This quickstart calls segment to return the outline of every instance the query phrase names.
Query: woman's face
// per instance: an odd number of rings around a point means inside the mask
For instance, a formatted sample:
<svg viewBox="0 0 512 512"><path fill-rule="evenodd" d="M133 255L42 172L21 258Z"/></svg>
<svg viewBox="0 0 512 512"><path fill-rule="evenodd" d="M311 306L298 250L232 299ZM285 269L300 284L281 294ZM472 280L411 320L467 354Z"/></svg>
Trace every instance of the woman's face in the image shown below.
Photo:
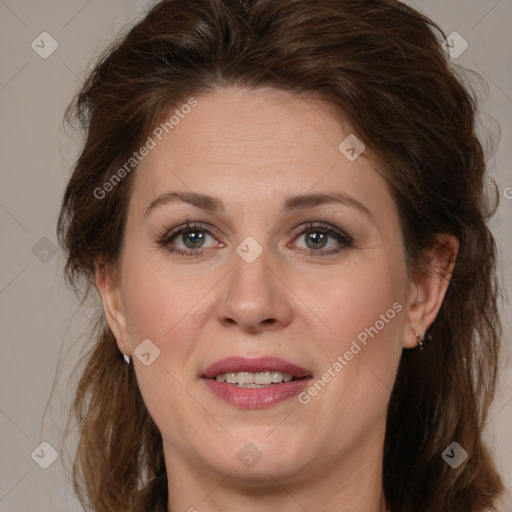
<svg viewBox="0 0 512 512"><path fill-rule="evenodd" d="M197 97L197 106L181 109L179 118L160 139L138 165L130 199L119 277L113 288L103 294L110 324L122 351L132 354L138 382L147 407L162 434L168 473L226 475L259 483L274 478L286 483L361 468L382 455L386 410L403 346L414 346L414 329L411 304L418 304L417 289L408 276L397 209L384 180L375 170L368 149L358 156L352 140L340 145L350 134L350 129L336 121L324 104L269 89L255 91L225 88Z"/></svg>

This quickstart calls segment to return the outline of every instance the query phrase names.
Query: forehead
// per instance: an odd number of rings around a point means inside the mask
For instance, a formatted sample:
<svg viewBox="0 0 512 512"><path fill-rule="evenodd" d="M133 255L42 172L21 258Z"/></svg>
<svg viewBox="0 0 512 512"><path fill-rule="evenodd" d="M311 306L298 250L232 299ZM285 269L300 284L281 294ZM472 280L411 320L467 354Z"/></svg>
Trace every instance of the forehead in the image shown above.
<svg viewBox="0 0 512 512"><path fill-rule="evenodd" d="M137 168L132 197L133 207L139 209L166 190L185 190L222 197L224 203L246 203L250 201L260 204L275 200L277 195L287 196L298 194L340 191L357 196L359 200L372 203L377 199L385 203L391 200L385 182L376 171L369 151L365 150L359 158L351 162L340 150L340 145L351 133L349 125L337 116L323 103L285 92L271 89L257 90L224 88L196 97L194 108L182 108L178 105L163 117L159 130L150 134L155 145L142 160Z"/></svg>

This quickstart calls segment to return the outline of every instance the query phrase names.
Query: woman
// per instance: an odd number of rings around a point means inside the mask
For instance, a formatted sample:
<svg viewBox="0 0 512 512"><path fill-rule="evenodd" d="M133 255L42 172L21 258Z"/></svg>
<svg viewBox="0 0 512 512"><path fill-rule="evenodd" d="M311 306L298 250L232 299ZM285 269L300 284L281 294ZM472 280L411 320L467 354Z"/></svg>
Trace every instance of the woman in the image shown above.
<svg viewBox="0 0 512 512"><path fill-rule="evenodd" d="M394 0L169 0L158 3L132 30L107 51L84 85L73 108L87 136L65 194L57 233L68 255L66 271L71 283L99 291L102 303L94 344L85 360L73 410L81 433L74 468L75 488L85 506L94 511L130 510L207 511L228 510L402 512L492 511L503 486L480 436L494 390L499 344L495 243L486 223L494 208L485 198L485 157L474 131L476 101L451 72L436 25L412 9Z"/></svg>

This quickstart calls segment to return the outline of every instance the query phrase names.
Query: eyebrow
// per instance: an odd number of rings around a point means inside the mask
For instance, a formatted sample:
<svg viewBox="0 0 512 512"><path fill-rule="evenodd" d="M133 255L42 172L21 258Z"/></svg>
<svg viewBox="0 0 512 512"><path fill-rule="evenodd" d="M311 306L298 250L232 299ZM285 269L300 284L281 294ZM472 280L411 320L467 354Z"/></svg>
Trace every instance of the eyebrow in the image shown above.
<svg viewBox="0 0 512 512"><path fill-rule="evenodd" d="M286 199L283 205L283 210L287 212L304 208L308 208L330 203L338 203L358 210L369 217L373 220L375 220L369 209L360 202L347 194L341 193L327 194L323 192L318 194L307 194L292 196ZM151 202L145 212L145 216L153 209L162 205L180 201L190 204L196 207L214 212L226 210L221 200L209 195L202 194L191 192L173 192L169 191L162 194Z"/></svg>
<svg viewBox="0 0 512 512"><path fill-rule="evenodd" d="M224 206L222 201L211 196L192 192L165 192L151 202L145 212L145 216L153 209L158 206L174 202L181 201L192 205L199 208L215 212L220 210L224 212Z"/></svg>

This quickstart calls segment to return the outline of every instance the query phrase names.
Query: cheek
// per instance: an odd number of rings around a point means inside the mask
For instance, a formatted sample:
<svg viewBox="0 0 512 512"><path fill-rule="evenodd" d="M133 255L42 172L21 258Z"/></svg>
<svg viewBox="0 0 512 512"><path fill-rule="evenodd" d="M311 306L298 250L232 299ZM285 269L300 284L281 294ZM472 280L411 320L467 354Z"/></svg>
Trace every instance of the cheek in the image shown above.
<svg viewBox="0 0 512 512"><path fill-rule="evenodd" d="M384 420L402 350L402 337L405 313L403 289L403 275L399 272L389 272L384 265L380 269L377 265L358 274L353 271L341 277L339 286L333 287L328 295L317 294L316 299L319 306L323 303L322 316L331 332L316 341L323 360L321 372L303 397L314 417L330 419L318 423L317 428L330 438L345 439L349 445L355 445L376 425L380 425Z"/></svg>
<svg viewBox="0 0 512 512"><path fill-rule="evenodd" d="M342 430L349 428L345 418L350 418L362 429L384 414L394 382L402 350L402 338L405 321L405 303L406 275L405 266L391 266L383 259L363 268L352 267L350 272L343 273L338 277L338 286L333 286L333 279L324 281L324 290L331 290L323 295L317 292L316 299L321 315L331 332L317 342L324 355L321 380L329 381L322 404L318 403L318 407L325 407L325 414L337 414L340 420L335 422L340 435L345 435Z"/></svg>
<svg viewBox="0 0 512 512"><path fill-rule="evenodd" d="M162 263L161 259L149 252L138 254L133 251L127 251L123 263L122 287L123 291L123 308L132 345L135 346L139 340L147 338L154 339L158 345L174 330L180 318L186 316L200 296L198 288L202 281L189 279L184 281L178 270L169 267Z"/></svg>
<svg viewBox="0 0 512 512"><path fill-rule="evenodd" d="M328 338L328 345L334 350L349 349L351 340L359 340L364 346L365 340L370 347L369 340L380 340L374 346L387 344L388 339L396 337L401 328L404 306L403 287L403 275L384 266L376 266L352 270L333 279L327 279L315 289L325 290L321 293L316 292L315 300L329 329L333 335Z"/></svg>
<svg viewBox="0 0 512 512"><path fill-rule="evenodd" d="M123 260L123 304L126 320L129 340L134 351L142 340L149 339L158 347L159 355L149 366L134 362L139 388L149 412L160 429L165 432L181 431L183 439L187 439L185 432L193 427L190 418L201 414L201 409L184 389L182 373L194 348L194 319L199 300L208 288L203 280L189 278L179 274L176 269L151 259L149 253L140 258L133 252ZM170 415L169 410L177 411L176 416Z"/></svg>

